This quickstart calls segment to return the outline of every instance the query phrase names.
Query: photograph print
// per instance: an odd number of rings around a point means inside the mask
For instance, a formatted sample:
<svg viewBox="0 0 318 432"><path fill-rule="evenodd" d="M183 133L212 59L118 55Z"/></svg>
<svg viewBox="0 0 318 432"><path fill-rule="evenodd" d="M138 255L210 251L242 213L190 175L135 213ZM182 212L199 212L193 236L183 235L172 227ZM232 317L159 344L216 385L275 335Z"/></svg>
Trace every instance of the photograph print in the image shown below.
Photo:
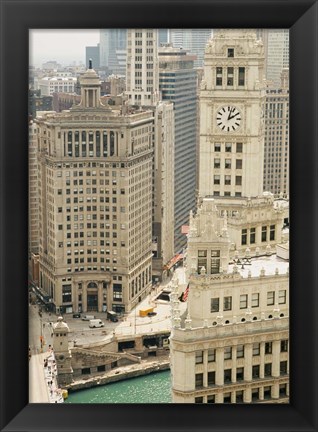
<svg viewBox="0 0 318 432"><path fill-rule="evenodd" d="M137 29L29 30L29 235L28 252L29 288L29 403L98 404L102 403L185 404L289 404L289 30L283 29Z"/></svg>

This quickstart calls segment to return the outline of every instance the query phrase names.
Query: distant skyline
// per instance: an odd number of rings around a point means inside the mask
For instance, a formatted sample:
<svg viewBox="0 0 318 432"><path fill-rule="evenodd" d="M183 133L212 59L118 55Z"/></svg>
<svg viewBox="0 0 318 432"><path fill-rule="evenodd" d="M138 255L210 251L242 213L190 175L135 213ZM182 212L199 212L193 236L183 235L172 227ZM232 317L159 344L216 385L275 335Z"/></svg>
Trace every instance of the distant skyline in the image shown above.
<svg viewBox="0 0 318 432"><path fill-rule="evenodd" d="M81 62L85 63L85 47L97 45L99 42L100 29L79 29L75 30L71 29L33 29L29 31L29 62L31 66L41 67L43 62L44 63L51 60L54 60L64 65L67 64L71 64L75 61L77 63Z"/></svg>

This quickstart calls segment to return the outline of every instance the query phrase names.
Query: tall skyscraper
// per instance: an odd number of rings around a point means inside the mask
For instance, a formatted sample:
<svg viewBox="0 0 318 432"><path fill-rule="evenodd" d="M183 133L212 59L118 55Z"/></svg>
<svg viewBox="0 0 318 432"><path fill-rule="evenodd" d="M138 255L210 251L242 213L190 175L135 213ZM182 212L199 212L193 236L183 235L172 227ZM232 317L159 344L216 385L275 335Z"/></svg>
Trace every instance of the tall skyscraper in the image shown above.
<svg viewBox="0 0 318 432"><path fill-rule="evenodd" d="M256 31L263 42L265 53L265 75L270 87L278 88L281 83L281 74L284 69L289 68L289 30L283 29L260 29Z"/></svg>
<svg viewBox="0 0 318 432"><path fill-rule="evenodd" d="M200 200L196 214L191 215L186 260L188 302L186 312L181 314L178 298L178 281L174 282L172 301L171 370L173 402L217 403L288 402L289 390L289 290L289 257L288 234L283 231L284 218L288 215L288 201L283 199L276 201L271 193L263 193L264 134L265 85L263 44L257 39L254 30L222 30L217 31L207 47L205 56L204 77L201 83L200 104L200 175L199 190Z"/></svg>
<svg viewBox="0 0 318 432"><path fill-rule="evenodd" d="M153 110L155 119L154 130L153 188L153 279L162 278L164 271L164 265L174 256L174 130L174 110L173 103L169 101L161 101L159 89L158 29L129 29L127 36L127 53L126 92L129 105L135 107L146 107Z"/></svg>
<svg viewBox="0 0 318 432"><path fill-rule="evenodd" d="M197 158L196 147L196 134L197 112L196 100L197 80L196 72L193 67L195 57L188 54L185 50L178 48L173 48L170 44L159 48L159 87L163 101L170 101L174 103L175 125L175 153L174 157L175 163L174 169L175 175L174 194L175 198L174 211L174 248L176 253L181 251L186 244L186 237L181 231L182 225L189 225L189 216L190 210L195 210L196 196L196 162Z"/></svg>
<svg viewBox="0 0 318 432"><path fill-rule="evenodd" d="M91 67L81 78L81 103L62 113L45 113L35 120L38 141L39 227L40 289L52 298L51 306L57 313L113 310L119 313L131 310L151 289L152 198L153 142L154 114L152 110L128 110L123 103L117 106L104 106L100 101L100 79Z"/></svg>
<svg viewBox="0 0 318 432"><path fill-rule="evenodd" d="M125 75L126 67L126 51L127 29L101 29L100 32L100 68L106 68L107 74L118 74Z"/></svg>
<svg viewBox="0 0 318 432"><path fill-rule="evenodd" d="M194 62L194 67L202 67L204 59L204 53L205 47L208 41L211 37L212 31L211 29L169 29L170 34L169 41L175 47L186 49L190 54L194 54L196 56L196 60Z"/></svg>
<svg viewBox="0 0 318 432"><path fill-rule="evenodd" d="M100 66L100 47L98 43L96 46L87 46L85 50L86 52L86 68L90 67L89 66L89 61L92 60L93 67L97 70Z"/></svg>
<svg viewBox="0 0 318 432"><path fill-rule="evenodd" d="M271 87L266 90L265 117L265 135L264 158L264 190L276 194L289 195L289 77L289 69L283 69L281 76L281 84L278 88Z"/></svg>

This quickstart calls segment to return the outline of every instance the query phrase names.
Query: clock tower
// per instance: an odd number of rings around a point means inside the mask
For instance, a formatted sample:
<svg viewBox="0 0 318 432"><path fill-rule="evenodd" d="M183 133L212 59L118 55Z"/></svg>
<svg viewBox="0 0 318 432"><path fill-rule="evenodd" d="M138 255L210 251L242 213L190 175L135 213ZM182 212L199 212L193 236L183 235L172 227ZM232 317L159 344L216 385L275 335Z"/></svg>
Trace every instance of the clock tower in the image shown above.
<svg viewBox="0 0 318 432"><path fill-rule="evenodd" d="M256 39L256 31L252 30L221 29L216 31L214 36L207 45L205 55L204 78L201 84L200 99L200 161L199 194L201 198L206 196L251 198L259 196L263 193L263 169L264 135L263 112L265 100L264 53L262 42Z"/></svg>

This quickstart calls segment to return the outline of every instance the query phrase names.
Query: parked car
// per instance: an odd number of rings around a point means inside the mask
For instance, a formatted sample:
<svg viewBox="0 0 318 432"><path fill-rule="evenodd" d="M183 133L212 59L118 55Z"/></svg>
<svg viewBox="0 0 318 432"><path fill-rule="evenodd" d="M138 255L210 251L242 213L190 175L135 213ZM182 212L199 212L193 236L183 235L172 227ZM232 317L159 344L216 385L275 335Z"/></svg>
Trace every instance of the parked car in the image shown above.
<svg viewBox="0 0 318 432"><path fill-rule="evenodd" d="M84 321L90 321L91 319L95 319L95 316L93 315L82 315L81 319Z"/></svg>
<svg viewBox="0 0 318 432"><path fill-rule="evenodd" d="M81 316L81 314L79 313L73 313L73 318L80 318Z"/></svg>
<svg viewBox="0 0 318 432"><path fill-rule="evenodd" d="M149 317L151 317L157 315L157 313L155 312L150 312L146 315Z"/></svg>

